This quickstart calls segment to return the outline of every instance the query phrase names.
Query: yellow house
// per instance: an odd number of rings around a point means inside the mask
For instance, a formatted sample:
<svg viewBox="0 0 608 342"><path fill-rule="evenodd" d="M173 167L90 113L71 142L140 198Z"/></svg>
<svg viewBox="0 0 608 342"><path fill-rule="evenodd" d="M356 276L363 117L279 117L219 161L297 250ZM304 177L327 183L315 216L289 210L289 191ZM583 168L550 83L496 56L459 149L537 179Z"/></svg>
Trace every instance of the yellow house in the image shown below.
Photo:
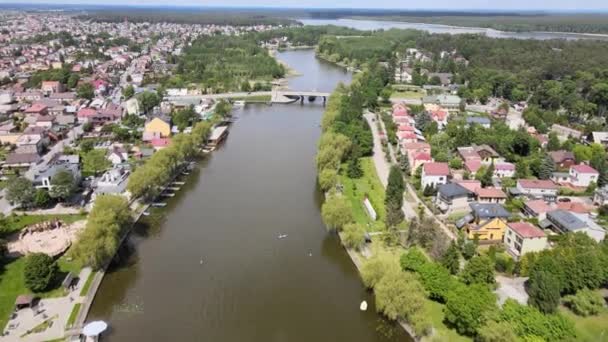
<svg viewBox="0 0 608 342"><path fill-rule="evenodd" d="M165 138L170 137L171 133L171 127L169 121L158 117L156 117L146 123L144 128L143 137L143 141L150 141L154 139L161 138Z"/></svg>
<svg viewBox="0 0 608 342"><path fill-rule="evenodd" d="M480 241L502 241L505 231L507 227L507 222L501 218L498 217L471 223L466 227L467 238L472 240L477 236Z"/></svg>

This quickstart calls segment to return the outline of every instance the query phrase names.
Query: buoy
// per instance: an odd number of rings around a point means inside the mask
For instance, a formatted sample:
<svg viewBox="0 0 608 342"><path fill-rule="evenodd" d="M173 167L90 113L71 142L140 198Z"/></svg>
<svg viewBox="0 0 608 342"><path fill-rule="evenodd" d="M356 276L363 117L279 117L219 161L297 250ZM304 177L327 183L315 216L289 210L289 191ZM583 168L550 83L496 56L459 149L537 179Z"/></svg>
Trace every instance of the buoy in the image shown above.
<svg viewBox="0 0 608 342"><path fill-rule="evenodd" d="M367 306L368 306L366 301L364 301L366 300L362 301L360 305L360 309L361 311L365 311L367 310Z"/></svg>

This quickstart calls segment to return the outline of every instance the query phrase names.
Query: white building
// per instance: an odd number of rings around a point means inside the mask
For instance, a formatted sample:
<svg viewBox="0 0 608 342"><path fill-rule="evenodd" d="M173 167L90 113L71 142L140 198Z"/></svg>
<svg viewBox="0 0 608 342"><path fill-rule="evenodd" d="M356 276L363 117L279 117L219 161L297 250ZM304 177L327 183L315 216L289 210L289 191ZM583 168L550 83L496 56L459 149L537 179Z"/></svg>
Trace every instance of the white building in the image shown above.
<svg viewBox="0 0 608 342"><path fill-rule="evenodd" d="M540 229L527 222L512 222L507 225L503 240L505 246L508 252L516 259L517 259L529 252L536 252L544 250L548 247L547 238L544 232Z"/></svg>
<svg viewBox="0 0 608 342"><path fill-rule="evenodd" d="M450 173L449 167L447 163L434 162L431 162L423 164L421 178L421 188L424 189L428 186L435 187L442 184L447 184Z"/></svg>
<svg viewBox="0 0 608 342"><path fill-rule="evenodd" d="M597 182L599 176L599 172L594 169L590 166L585 164L581 164L577 165L570 166L569 175L569 179L571 184L575 186L584 187L589 186L591 182Z"/></svg>
<svg viewBox="0 0 608 342"><path fill-rule="evenodd" d="M531 198L556 199L559 188L557 184L550 180L541 180L519 179L517 182L516 189L520 194Z"/></svg>

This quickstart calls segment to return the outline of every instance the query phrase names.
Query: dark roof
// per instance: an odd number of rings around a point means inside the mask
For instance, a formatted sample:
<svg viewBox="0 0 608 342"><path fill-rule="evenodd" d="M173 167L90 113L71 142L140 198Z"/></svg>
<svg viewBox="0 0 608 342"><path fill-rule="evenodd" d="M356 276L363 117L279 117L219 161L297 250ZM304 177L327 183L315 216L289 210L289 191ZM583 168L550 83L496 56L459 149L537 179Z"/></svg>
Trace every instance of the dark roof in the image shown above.
<svg viewBox="0 0 608 342"><path fill-rule="evenodd" d="M472 193L472 192L467 189L456 183L449 183L447 184L443 184L438 186L438 193L442 196L448 198L464 197Z"/></svg>
<svg viewBox="0 0 608 342"><path fill-rule="evenodd" d="M549 152L549 156L550 156L554 163L560 163L568 159L570 159L574 160L575 158L573 153L569 151L561 150L557 150L559 151L553 151Z"/></svg>
<svg viewBox="0 0 608 342"><path fill-rule="evenodd" d="M565 229L569 231L576 231L587 227L587 224L570 212L562 209L557 209L547 213L547 217L553 224L558 224L560 229Z"/></svg>
<svg viewBox="0 0 608 342"><path fill-rule="evenodd" d="M505 209L502 205L495 203L480 203L476 202L470 204L471 210L472 208L473 213L476 218L483 218L483 219L500 217L501 218L507 218L511 216L511 213Z"/></svg>

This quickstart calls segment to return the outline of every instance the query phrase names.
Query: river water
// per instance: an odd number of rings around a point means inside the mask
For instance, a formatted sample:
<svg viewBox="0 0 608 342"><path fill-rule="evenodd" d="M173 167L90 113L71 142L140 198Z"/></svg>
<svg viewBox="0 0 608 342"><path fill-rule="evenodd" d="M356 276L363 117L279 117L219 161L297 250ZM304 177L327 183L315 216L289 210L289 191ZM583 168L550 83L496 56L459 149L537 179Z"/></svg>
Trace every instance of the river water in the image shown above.
<svg viewBox="0 0 608 342"><path fill-rule="evenodd" d="M345 19L296 19L306 25L333 25L347 27L360 30L386 30L394 28L401 29L412 29L426 31L430 33L465 34L482 34L492 38L536 39L537 40L559 39L572 40L586 39L599 40L608 40L608 35L603 35L576 33L546 32L512 32L495 30L495 29L475 27L466 27L424 23L417 23L393 21L373 20Z"/></svg>
<svg viewBox="0 0 608 342"><path fill-rule="evenodd" d="M320 218L321 195L316 188L315 155L323 106L317 103L266 106L250 105L235 112L237 119L225 144L205 159L187 180L187 184L166 208L158 210L139 224L130 239L120 265L113 266L101 285L89 318L108 320L111 330L105 339L113 341L257 341L264 342L303 341L410 341L403 330L387 322L374 312L373 297L362 285L356 269L335 236L327 233ZM289 81L291 89L329 91L339 82L348 82L352 76L346 71L316 59L312 50L279 53L278 57L303 74ZM367 312L359 312L360 300L367 300L371 305ZM286 239L277 239L278 234L288 234Z"/></svg>

